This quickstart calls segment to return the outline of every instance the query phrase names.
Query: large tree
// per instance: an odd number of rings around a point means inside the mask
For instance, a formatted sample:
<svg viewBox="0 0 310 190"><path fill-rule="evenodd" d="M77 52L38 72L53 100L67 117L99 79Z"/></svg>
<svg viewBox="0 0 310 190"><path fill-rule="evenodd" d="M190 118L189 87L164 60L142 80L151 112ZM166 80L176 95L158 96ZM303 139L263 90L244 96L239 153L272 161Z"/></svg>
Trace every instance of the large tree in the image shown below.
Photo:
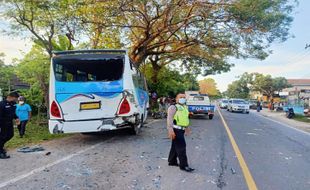
<svg viewBox="0 0 310 190"><path fill-rule="evenodd" d="M232 56L240 58L254 58L263 59L269 54L268 47L275 40L283 41L287 39L289 26L292 19L290 15L292 7L287 0L279 0L275 1L265 0L241 0L235 1L231 0L209 1L171 0L160 1L154 0L108 0L99 2L95 0L87 0L86 8L90 6L95 7L93 11L82 14L87 16L83 20L85 24L90 24L97 25L103 32L112 30L116 28L122 32L130 50L130 57L140 66L148 57L153 68L155 75L153 79L156 79L156 73L164 66L176 60L191 60L192 63L200 63L200 68L207 68L208 71L217 72L222 70L227 71L230 65L227 61L228 57Z"/></svg>
<svg viewBox="0 0 310 190"><path fill-rule="evenodd" d="M237 80L228 85L228 88L225 94L230 98L242 98L246 99L249 98L250 89L247 82L246 82L242 80Z"/></svg>
<svg viewBox="0 0 310 190"><path fill-rule="evenodd" d="M181 60L184 65L200 71L205 75L229 70L231 66L227 59L231 57L264 59L269 53L269 45L276 40L283 41L287 39L289 26L292 20L290 14L293 7L288 0L279 0L275 1L265 0L221 0L217 1L167 0L107 0L103 1L93 0L7 0L2 5L3 15L10 24L11 28L10 32L26 37L30 37L37 44L44 48L50 58L55 49L54 42L58 36L65 36L69 43L68 49L72 49L75 44L81 47L98 48L129 48L129 56L139 67L147 61L152 67L152 78L153 84L157 82L159 71L167 65Z"/></svg>
<svg viewBox="0 0 310 190"><path fill-rule="evenodd" d="M199 81L199 87L200 87L199 89L200 93L204 94L208 94L210 96L219 96L220 94L219 90L217 88L215 80L211 78L206 78L204 79Z"/></svg>
<svg viewBox="0 0 310 190"><path fill-rule="evenodd" d="M247 98L250 96L250 92L259 92L262 94L267 96L267 98L271 98L275 92L279 92L285 88L290 87L290 85L284 77L278 77L272 78L271 75L266 75L259 73L248 73L246 72L240 76L239 79L233 82L228 86L227 95L232 98Z"/></svg>
<svg viewBox="0 0 310 190"><path fill-rule="evenodd" d="M189 90L198 90L199 86L195 75L191 73L180 73L178 70L167 67L162 68L159 73L158 78L158 80L155 84L151 79L152 75L151 74L153 71L150 65L145 65L142 70L145 75L146 75L148 83L149 89L150 91L154 91L158 93L159 96L166 96L175 97L178 93L183 92Z"/></svg>
<svg viewBox="0 0 310 190"><path fill-rule="evenodd" d="M75 16L74 12L78 5L78 1L72 0L73 1L61 0L62 1L54 0L44 0L40 1L36 0L8 0L1 4L0 8L5 11L1 15L8 20L5 20L10 23L10 30L7 30L7 33L12 33L24 37L32 39L33 42L41 46L46 52L51 59L52 55L52 51L54 50L54 41L59 35L63 35L68 39L69 43L68 49L73 49L73 42L75 41L75 37L80 30L77 19Z"/></svg>
<svg viewBox="0 0 310 190"><path fill-rule="evenodd" d="M267 98L268 98L272 97L275 92L278 92L284 89L285 88L290 87L290 85L284 77L280 77L272 78L271 75L265 75L257 73L255 73L254 72L253 77L254 75L251 88L253 92L254 91L261 92L262 94L267 96Z"/></svg>

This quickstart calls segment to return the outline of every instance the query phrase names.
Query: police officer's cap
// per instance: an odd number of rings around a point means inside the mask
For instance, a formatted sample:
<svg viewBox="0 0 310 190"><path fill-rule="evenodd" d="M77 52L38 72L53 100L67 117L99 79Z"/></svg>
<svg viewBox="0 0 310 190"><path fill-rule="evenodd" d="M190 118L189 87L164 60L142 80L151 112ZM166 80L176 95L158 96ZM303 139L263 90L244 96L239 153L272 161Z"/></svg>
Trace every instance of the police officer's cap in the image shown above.
<svg viewBox="0 0 310 190"><path fill-rule="evenodd" d="M11 94L10 92L8 96L18 98L19 96L20 95L16 92L11 92Z"/></svg>

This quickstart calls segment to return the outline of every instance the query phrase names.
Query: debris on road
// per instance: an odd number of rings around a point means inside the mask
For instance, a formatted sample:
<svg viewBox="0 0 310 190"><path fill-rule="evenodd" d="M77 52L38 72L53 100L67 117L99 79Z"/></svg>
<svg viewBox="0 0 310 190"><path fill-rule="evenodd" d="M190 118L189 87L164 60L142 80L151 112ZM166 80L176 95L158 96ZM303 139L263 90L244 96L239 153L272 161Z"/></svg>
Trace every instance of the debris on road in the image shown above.
<svg viewBox="0 0 310 190"><path fill-rule="evenodd" d="M253 133L247 133L247 135L252 135L257 136L259 134Z"/></svg>
<svg viewBox="0 0 310 190"><path fill-rule="evenodd" d="M160 188L161 184L161 176L159 175L154 179L152 180L154 184L156 187L156 188Z"/></svg>
<svg viewBox="0 0 310 190"><path fill-rule="evenodd" d="M39 145L35 145L37 146L29 147L23 147L18 149L17 152L28 153L37 152L46 150L44 148Z"/></svg>
<svg viewBox="0 0 310 190"><path fill-rule="evenodd" d="M51 152L47 152L45 155L47 156L51 154Z"/></svg>
<svg viewBox="0 0 310 190"><path fill-rule="evenodd" d="M231 168L231 170L232 174L236 174L236 170L233 168Z"/></svg>
<svg viewBox="0 0 310 190"><path fill-rule="evenodd" d="M285 157L286 160L291 160L293 158L291 157Z"/></svg>
<svg viewBox="0 0 310 190"><path fill-rule="evenodd" d="M217 183L213 180L208 180L207 182L210 183L215 184Z"/></svg>

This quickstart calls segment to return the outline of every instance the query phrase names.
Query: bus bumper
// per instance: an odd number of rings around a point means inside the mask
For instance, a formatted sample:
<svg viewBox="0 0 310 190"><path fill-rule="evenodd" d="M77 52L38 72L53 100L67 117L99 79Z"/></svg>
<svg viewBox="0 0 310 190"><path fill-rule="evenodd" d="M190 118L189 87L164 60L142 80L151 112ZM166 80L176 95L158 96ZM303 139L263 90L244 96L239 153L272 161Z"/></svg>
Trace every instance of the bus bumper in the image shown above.
<svg viewBox="0 0 310 190"><path fill-rule="evenodd" d="M131 125L135 123L135 117L128 117L124 118L118 118L99 120L77 121L69 121L53 120L49 120L49 130L51 134L70 133L83 133L100 132L105 131L114 130L122 128L127 128L133 126Z"/></svg>

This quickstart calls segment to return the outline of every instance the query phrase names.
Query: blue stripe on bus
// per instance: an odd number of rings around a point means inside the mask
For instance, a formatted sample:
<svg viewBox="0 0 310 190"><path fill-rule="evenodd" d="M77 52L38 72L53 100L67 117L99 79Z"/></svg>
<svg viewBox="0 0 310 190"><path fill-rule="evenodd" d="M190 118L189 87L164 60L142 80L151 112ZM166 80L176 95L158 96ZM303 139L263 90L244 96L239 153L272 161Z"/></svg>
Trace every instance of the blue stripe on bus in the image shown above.
<svg viewBox="0 0 310 190"><path fill-rule="evenodd" d="M108 99L113 98L119 95L120 94L122 93L120 92L112 92L110 93L106 92L104 93L100 93L86 94L80 93L82 94L56 94L56 99L58 103L62 103L68 100L72 99L76 97L80 97L81 96L86 97L90 99L95 99L95 96L94 95L100 96L100 97Z"/></svg>
<svg viewBox="0 0 310 190"><path fill-rule="evenodd" d="M149 99L148 94L146 91L139 88L135 88L135 89L138 99L139 106L143 107L149 100L147 99Z"/></svg>
<svg viewBox="0 0 310 190"><path fill-rule="evenodd" d="M91 99L94 99L93 94L103 97L108 98L112 98L119 95L119 94L123 92L123 80L121 79L122 80L107 82L63 82L57 81L55 82L55 86L56 100L60 103L74 97L79 96L83 96L87 97Z"/></svg>

